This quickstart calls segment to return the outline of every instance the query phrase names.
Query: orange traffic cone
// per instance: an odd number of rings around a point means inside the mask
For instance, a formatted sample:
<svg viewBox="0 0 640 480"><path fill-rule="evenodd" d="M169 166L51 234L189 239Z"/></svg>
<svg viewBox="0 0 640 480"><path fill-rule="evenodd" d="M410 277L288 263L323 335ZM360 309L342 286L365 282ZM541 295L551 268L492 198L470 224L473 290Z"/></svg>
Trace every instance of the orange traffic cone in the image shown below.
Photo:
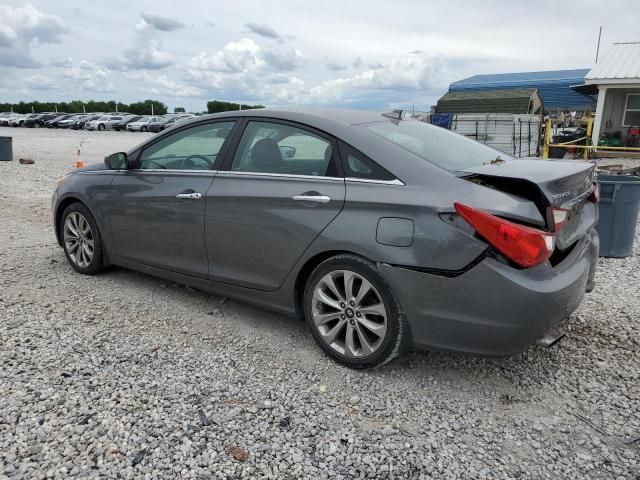
<svg viewBox="0 0 640 480"><path fill-rule="evenodd" d="M77 168L81 168L84 167L84 163L80 157L80 149L78 146L77 153L77 158L75 163L75 167Z"/></svg>

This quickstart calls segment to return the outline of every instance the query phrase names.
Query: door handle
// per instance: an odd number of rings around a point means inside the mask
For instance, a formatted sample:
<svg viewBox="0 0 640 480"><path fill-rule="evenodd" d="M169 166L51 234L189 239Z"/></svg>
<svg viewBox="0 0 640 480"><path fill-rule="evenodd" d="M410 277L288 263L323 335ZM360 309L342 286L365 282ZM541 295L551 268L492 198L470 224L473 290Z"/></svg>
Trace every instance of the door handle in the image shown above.
<svg viewBox="0 0 640 480"><path fill-rule="evenodd" d="M292 197L293 200L298 201L311 202L323 204L329 203L331 199L329 196L321 195L297 195Z"/></svg>
<svg viewBox="0 0 640 480"><path fill-rule="evenodd" d="M192 193L181 193L176 195L176 198L183 199L200 199L202 198L202 194L198 192L194 192Z"/></svg>

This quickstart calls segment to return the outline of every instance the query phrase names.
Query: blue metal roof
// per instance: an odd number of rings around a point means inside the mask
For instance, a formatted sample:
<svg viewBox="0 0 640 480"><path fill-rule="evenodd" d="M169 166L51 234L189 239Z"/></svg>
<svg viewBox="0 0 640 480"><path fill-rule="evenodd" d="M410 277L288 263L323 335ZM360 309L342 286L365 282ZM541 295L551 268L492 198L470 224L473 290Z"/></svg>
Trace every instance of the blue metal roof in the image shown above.
<svg viewBox="0 0 640 480"><path fill-rule="evenodd" d="M519 88L537 88L544 102L545 109L550 110L570 108L575 109L595 109L595 103L591 98L578 93L571 89L570 86L583 84L589 69L575 69L570 70L527 72L499 74L477 75L461 80L452 83L449 88L450 92L461 91Z"/></svg>

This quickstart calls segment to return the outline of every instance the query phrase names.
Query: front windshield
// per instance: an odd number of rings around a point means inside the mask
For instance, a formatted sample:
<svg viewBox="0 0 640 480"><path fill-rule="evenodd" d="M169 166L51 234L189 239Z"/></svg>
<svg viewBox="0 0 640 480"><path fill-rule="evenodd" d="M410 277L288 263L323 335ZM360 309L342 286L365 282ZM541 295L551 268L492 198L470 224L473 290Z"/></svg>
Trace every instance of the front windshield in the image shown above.
<svg viewBox="0 0 640 480"><path fill-rule="evenodd" d="M109 120L110 117L108 116L103 116L97 119L100 121L105 121Z"/></svg>
<svg viewBox="0 0 640 480"><path fill-rule="evenodd" d="M491 163L499 158L505 160L513 158L509 155L449 130L422 122L409 120L403 121L387 121L366 123L357 125L447 170L456 171Z"/></svg>

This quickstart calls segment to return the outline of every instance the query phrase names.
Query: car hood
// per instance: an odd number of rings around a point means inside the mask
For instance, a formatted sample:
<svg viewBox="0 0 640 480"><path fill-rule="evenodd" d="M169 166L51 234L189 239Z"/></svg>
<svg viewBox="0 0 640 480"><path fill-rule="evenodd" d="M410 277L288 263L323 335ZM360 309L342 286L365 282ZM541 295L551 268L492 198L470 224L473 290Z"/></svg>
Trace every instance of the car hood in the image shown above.
<svg viewBox="0 0 640 480"><path fill-rule="evenodd" d="M86 167L77 168L70 172L71 173L84 172L103 171L108 170L110 169L103 163L96 163L98 164L93 164L85 166Z"/></svg>

